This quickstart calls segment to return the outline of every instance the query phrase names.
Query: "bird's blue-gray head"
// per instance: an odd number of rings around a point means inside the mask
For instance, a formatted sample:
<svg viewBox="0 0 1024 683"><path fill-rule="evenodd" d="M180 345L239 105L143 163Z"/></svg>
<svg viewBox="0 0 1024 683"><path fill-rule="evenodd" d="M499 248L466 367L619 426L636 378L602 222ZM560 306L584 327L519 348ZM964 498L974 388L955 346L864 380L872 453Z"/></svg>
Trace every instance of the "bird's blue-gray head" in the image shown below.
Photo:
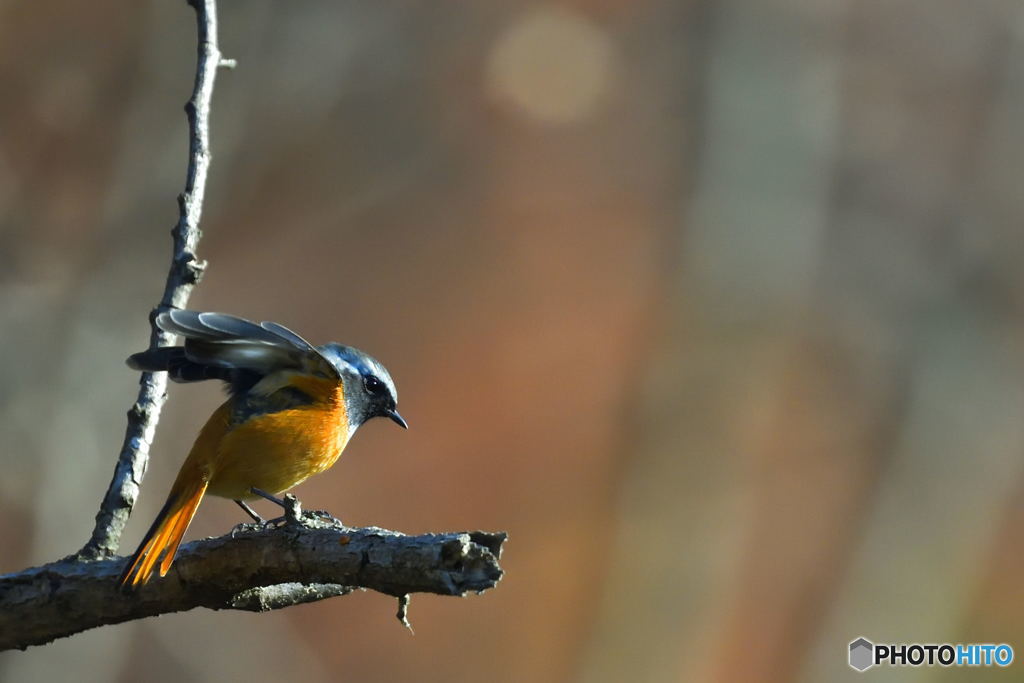
<svg viewBox="0 0 1024 683"><path fill-rule="evenodd" d="M353 431L366 421L375 417L387 417L404 428L409 427L397 410L397 391L389 372L379 361L359 349L332 342L317 348L320 352L339 372L344 384L347 415L350 427Z"/></svg>

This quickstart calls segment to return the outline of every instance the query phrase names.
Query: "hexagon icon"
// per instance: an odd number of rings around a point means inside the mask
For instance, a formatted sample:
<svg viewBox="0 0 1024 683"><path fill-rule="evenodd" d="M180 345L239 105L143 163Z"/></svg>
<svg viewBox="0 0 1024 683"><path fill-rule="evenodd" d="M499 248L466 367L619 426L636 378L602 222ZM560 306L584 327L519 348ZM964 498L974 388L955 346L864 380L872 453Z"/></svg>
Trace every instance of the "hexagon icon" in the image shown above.
<svg viewBox="0 0 1024 683"><path fill-rule="evenodd" d="M862 672L868 669L874 665L873 658L873 650L874 646L872 642L863 637L860 637L849 643L849 666L856 670Z"/></svg>

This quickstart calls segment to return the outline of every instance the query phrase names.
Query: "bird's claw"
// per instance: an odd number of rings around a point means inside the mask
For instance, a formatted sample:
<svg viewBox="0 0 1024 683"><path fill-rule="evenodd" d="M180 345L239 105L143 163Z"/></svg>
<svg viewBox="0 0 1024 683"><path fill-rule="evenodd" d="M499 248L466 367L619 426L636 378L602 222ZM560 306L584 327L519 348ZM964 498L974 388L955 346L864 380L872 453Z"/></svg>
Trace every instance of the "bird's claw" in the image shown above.
<svg viewBox="0 0 1024 683"><path fill-rule="evenodd" d="M236 525L231 529L230 534L231 538L235 538L239 534L254 532L262 529L267 522L244 522Z"/></svg>
<svg viewBox="0 0 1024 683"><path fill-rule="evenodd" d="M279 529L289 524L290 520L287 516L280 516L275 518L264 520L260 527L265 530Z"/></svg>

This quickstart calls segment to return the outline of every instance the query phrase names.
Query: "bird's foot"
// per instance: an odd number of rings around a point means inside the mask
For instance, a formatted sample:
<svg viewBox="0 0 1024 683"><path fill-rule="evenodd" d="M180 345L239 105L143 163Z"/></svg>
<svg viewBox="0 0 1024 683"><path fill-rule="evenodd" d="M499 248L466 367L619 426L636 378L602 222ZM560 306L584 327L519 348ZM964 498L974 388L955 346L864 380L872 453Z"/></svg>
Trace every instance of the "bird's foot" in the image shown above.
<svg viewBox="0 0 1024 683"><path fill-rule="evenodd" d="M260 522L243 522L236 525L230 530L230 535L233 539L238 535L260 531L260 530L264 529L267 522L265 520Z"/></svg>
<svg viewBox="0 0 1024 683"><path fill-rule="evenodd" d="M327 511L321 510L303 511L301 503L293 494L286 494L283 498L278 498L260 489L254 487L250 490L255 494L279 505L284 509L284 516L261 522L264 528L277 528L293 524L303 524L304 520L308 521L326 523L337 526L345 526L342 522Z"/></svg>
<svg viewBox="0 0 1024 683"><path fill-rule="evenodd" d="M264 520L259 526L260 529L267 530L279 529L289 524L289 521L286 516L281 516L266 520Z"/></svg>

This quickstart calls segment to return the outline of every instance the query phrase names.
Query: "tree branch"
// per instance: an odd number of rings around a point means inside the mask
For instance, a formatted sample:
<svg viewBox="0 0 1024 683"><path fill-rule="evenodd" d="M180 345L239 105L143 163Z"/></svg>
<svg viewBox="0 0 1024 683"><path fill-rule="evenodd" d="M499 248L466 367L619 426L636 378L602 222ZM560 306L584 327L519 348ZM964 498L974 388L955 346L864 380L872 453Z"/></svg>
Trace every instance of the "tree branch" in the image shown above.
<svg viewBox="0 0 1024 683"><path fill-rule="evenodd" d="M151 582L134 593L120 592L118 579L125 560L115 556L123 529L133 508L148 463L149 449L166 395L167 373L143 373L138 398L129 412L127 429L113 477L99 511L91 538L78 554L49 564L0 577L0 650L38 645L94 627L198 607L265 611L346 594L360 587L399 597L398 619L408 627L409 593L422 592L459 596L493 587L503 575L498 560L506 534L481 532L433 534L412 537L377 528L348 529L335 519L302 512L296 499L288 495L285 521L278 527L244 525L228 535L194 542L180 549L169 576ZM173 257L161 302L151 314L150 348L168 345L173 339L154 325L156 314L171 307L183 308L206 267L196 256L203 197L210 160L208 118L216 70L234 63L221 57L217 44L215 0L188 0L196 12L199 40L194 92L185 107L190 129L190 151L185 190L179 197L179 220L173 231Z"/></svg>
<svg viewBox="0 0 1024 683"><path fill-rule="evenodd" d="M197 541L182 547L168 577L154 580L134 593L119 592L117 578L126 559L121 557L85 563L71 558L0 577L0 650L40 645L90 628L199 607L253 611L266 611L345 594L362 587L400 598L414 592L458 596L493 588L503 575L498 560L506 534L478 532L451 533L410 536L378 528L345 528L339 521L307 513L298 520L292 518L278 528L244 524L225 536ZM404 623L404 608L398 613Z"/></svg>
<svg viewBox="0 0 1024 683"><path fill-rule="evenodd" d="M162 299L150 316L151 329L150 348L169 345L174 337L156 328L155 318L158 313L171 307L184 308L194 287L202 276L206 263L197 259L196 250L201 234L199 227L210 159L209 144L209 112L217 68L235 66L233 61L223 60L218 47L216 0L188 0L196 13L198 36L197 68L193 92L185 107L189 125L190 151L184 192L178 197L179 219L173 230L173 255ZM149 450L162 407L166 399L167 374L142 373L137 400L129 411L127 428L113 477L97 514L95 526L90 539L77 555L85 561L111 557L116 553L123 530L133 508L148 464Z"/></svg>

